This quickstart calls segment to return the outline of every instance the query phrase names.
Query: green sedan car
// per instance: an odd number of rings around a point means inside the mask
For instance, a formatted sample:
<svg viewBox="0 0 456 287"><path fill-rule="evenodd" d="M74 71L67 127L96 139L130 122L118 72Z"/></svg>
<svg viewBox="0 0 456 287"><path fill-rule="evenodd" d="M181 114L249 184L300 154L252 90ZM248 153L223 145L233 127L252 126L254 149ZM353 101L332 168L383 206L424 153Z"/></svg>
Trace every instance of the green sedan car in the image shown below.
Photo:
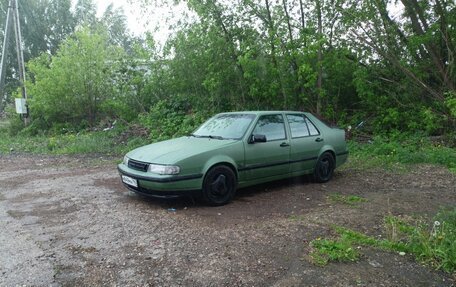
<svg viewBox="0 0 456 287"><path fill-rule="evenodd" d="M234 197L236 189L270 181L308 174L312 174L316 182L326 182L331 179L335 168L346 162L348 155L344 129L330 128L310 113L289 111L249 111L247 112L234 112L218 114L208 120L196 130L193 134L140 147L126 154L122 163L118 167L122 181L127 188L141 195L159 197L173 197L185 195L200 195L209 205L222 205L227 203Z"/></svg>

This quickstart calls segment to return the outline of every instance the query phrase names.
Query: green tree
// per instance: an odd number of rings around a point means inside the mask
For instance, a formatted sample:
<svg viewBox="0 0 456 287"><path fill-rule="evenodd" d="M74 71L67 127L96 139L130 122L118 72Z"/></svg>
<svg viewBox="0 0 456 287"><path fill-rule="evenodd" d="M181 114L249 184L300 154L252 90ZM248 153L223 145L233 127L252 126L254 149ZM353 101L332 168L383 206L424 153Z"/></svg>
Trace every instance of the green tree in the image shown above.
<svg viewBox="0 0 456 287"><path fill-rule="evenodd" d="M56 51L61 41L73 32L75 24L74 18L70 10L71 6L71 0L40 0L32 1L18 1L21 26L23 40L24 56L25 61L35 57L44 52L52 54ZM10 40L7 50L8 62L6 71L5 86L3 89L4 94L0 96L0 113L5 106L1 101L8 103L12 101L12 95L19 85L17 78L17 65L14 38L13 36ZM1 1L0 8L0 25L3 29L0 30L1 39L4 35L8 1Z"/></svg>
<svg viewBox="0 0 456 287"><path fill-rule="evenodd" d="M338 10L344 15L344 22L348 30L349 45L355 49L365 65L358 75L357 86L366 106L375 117L379 128L387 130L425 130L430 133L440 133L446 130L450 131L456 129L456 122L448 104L448 97L455 92L456 77L454 73L454 59L456 43L456 26L449 23L456 23L456 4L452 1L439 0L430 2L419 0L401 0L400 5L393 1L377 0L373 1L349 1L343 6L338 6ZM402 13L395 18L391 16L391 4L402 8Z"/></svg>
<svg viewBox="0 0 456 287"><path fill-rule="evenodd" d="M36 1L18 1L21 20L22 35L24 42L24 53L25 61L37 56L43 52L53 54L57 49L61 41L74 31L75 23L74 18L70 10L71 6L71 0L40 0Z"/></svg>
<svg viewBox="0 0 456 287"><path fill-rule="evenodd" d="M54 125L66 125L76 127L94 126L101 117L106 116L105 106L108 101L116 98L116 84L113 79L123 54L123 49L109 45L107 35L92 32L87 28L82 28L71 37L65 40L54 57L44 54L28 63L32 81L28 82L29 91L32 96L30 100L30 108L33 121L38 121L46 127L50 127Z"/></svg>
<svg viewBox="0 0 456 287"><path fill-rule="evenodd" d="M122 46L124 49L128 49L130 45L130 37L127 33L128 30L127 25L127 21L126 17L122 8L115 9L112 3L106 8L100 20L101 25L108 31L109 37L110 42L114 45Z"/></svg>
<svg viewBox="0 0 456 287"><path fill-rule="evenodd" d="M96 6L93 0L79 0L76 2L74 16L76 20L77 25L84 26L88 26L92 28L93 28L97 25L98 21L98 20L96 16Z"/></svg>

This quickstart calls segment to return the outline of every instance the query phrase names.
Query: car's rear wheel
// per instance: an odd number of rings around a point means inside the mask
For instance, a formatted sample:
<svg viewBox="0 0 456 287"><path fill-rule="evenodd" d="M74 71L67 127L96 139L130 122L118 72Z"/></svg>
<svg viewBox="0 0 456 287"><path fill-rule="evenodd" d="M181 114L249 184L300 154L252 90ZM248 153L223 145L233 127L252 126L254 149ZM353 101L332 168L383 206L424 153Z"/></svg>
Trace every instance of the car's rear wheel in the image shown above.
<svg viewBox="0 0 456 287"><path fill-rule="evenodd" d="M203 183L202 196L204 200L209 204L214 206L218 206L223 205L229 202L234 196L236 189L236 177L232 169L228 167L223 165L219 165L212 168L208 171L204 179Z"/></svg>
<svg viewBox="0 0 456 287"><path fill-rule="evenodd" d="M334 172L335 166L335 160L333 155L329 152L324 152L319 158L316 165L314 173L314 179L315 181L320 183L324 183L328 181L332 178Z"/></svg>

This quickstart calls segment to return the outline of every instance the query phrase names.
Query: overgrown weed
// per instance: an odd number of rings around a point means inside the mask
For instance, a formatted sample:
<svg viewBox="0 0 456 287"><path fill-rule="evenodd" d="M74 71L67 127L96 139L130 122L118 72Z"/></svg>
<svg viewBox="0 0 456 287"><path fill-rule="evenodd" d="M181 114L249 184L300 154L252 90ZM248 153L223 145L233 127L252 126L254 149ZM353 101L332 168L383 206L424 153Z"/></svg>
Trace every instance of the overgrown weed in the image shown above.
<svg viewBox="0 0 456 287"><path fill-rule="evenodd" d="M456 172L456 149L451 147L445 146L440 143L434 143L424 136L414 135L416 136L390 138L380 137L375 137L367 143L359 143L353 140L348 142L350 152L349 163L341 168L346 169L355 169L359 170L373 168L382 168L387 170L400 171L406 171L409 164L431 164L444 166L453 172Z"/></svg>

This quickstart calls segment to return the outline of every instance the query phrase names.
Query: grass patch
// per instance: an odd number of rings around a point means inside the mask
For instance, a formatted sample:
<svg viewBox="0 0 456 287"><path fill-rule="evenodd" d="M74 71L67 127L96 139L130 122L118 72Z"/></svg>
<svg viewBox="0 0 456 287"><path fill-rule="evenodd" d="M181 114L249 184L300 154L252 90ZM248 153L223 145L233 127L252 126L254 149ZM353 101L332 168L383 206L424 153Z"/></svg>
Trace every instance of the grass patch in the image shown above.
<svg viewBox="0 0 456 287"><path fill-rule="evenodd" d="M314 249L314 252L311 253L312 262L317 265L322 266L326 265L329 261L342 262L352 262L358 260L359 254L353 247L353 246L350 242L342 240L317 239L312 241L311 245Z"/></svg>
<svg viewBox="0 0 456 287"><path fill-rule="evenodd" d="M436 215L432 223L430 224L423 220L408 222L401 218L393 216L386 216L385 221L386 239L378 239L352 230L337 226L333 227L338 235L338 239L316 239L311 242L312 251L310 255L314 263L321 266L325 265L331 261L354 261L358 259L359 255L356 250L356 246L369 246L379 248L383 250L402 252L413 255L418 261L429 265L438 270L442 270L451 274L456 275L456 208L443 210Z"/></svg>
<svg viewBox="0 0 456 287"><path fill-rule="evenodd" d="M404 251L414 255L419 261L432 266L436 269L444 270L446 272L456 274L456 208L440 211L434 218L433 222L429 223L423 220L419 220L415 222L410 223L398 217L389 217L385 219L385 224L389 232L388 236L392 242L405 242L405 249Z"/></svg>
<svg viewBox="0 0 456 287"><path fill-rule="evenodd" d="M332 202L336 202L346 204L352 206L354 206L359 203L368 201L364 198L359 196L353 195L344 195L337 193L330 193L328 197Z"/></svg>
<svg viewBox="0 0 456 287"><path fill-rule="evenodd" d="M414 164L432 164L444 166L453 172L456 172L456 149L438 144L432 142L425 137L412 136L407 138L389 139L381 137L374 137L370 143L358 143L355 141L349 141L348 144L350 152L349 163L341 168L359 169L358 170L378 167L396 171L407 170L407 165Z"/></svg>

